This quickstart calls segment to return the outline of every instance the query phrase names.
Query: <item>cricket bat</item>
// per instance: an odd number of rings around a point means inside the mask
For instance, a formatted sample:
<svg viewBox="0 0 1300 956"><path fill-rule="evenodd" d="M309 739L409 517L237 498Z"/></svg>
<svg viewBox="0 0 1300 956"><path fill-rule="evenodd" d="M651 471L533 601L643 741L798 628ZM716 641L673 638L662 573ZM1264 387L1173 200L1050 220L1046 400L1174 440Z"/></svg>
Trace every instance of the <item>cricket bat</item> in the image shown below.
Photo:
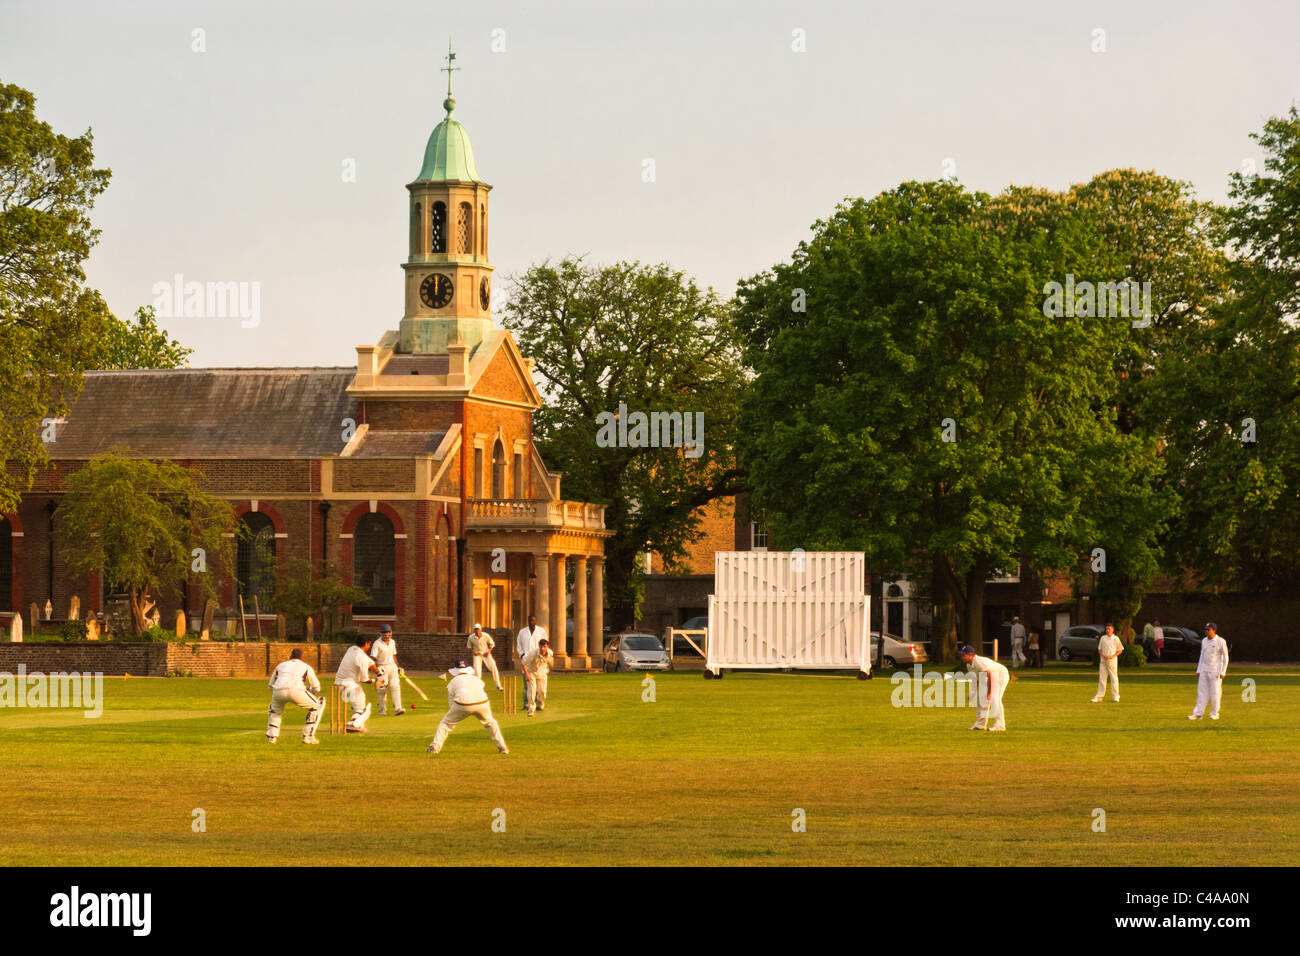
<svg viewBox="0 0 1300 956"><path fill-rule="evenodd" d="M423 700L428 701L429 699L427 696L409 677L403 676L404 682L417 692Z"/></svg>

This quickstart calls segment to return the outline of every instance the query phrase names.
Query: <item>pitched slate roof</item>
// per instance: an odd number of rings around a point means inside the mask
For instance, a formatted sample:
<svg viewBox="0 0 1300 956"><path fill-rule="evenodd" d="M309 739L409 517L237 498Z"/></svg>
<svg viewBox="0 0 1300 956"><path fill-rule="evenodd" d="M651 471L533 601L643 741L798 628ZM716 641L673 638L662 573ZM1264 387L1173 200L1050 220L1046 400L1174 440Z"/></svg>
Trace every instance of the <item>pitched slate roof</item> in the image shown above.
<svg viewBox="0 0 1300 956"><path fill-rule="evenodd" d="M445 431L423 431L368 431L360 441L359 445L347 456L351 458L408 458L416 455L436 452L446 433Z"/></svg>
<svg viewBox="0 0 1300 956"><path fill-rule="evenodd" d="M51 459L82 460L116 448L144 457L173 458L262 458L293 459L338 454L345 446L343 418L357 419L357 403L346 391L356 372L355 367L144 370L86 372L84 389L56 433L56 441L46 446Z"/></svg>

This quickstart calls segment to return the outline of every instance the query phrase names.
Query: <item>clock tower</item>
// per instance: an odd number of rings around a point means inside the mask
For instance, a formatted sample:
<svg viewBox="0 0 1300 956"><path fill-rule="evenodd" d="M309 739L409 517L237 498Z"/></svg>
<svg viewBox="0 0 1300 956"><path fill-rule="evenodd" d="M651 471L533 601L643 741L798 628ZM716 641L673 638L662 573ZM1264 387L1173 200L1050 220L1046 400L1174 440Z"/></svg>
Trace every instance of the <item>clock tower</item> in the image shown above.
<svg viewBox="0 0 1300 956"><path fill-rule="evenodd" d="M479 177L469 137L464 127L451 117L457 104L451 95L451 75L455 54L448 51L448 95L443 104L447 116L434 129L428 141L420 174L407 187L410 194L410 231L408 260L402 265L405 273L405 310L399 326L398 353L431 354L444 353L448 344L459 341L472 349L495 328L491 318L492 270L487 255L489 186Z"/></svg>

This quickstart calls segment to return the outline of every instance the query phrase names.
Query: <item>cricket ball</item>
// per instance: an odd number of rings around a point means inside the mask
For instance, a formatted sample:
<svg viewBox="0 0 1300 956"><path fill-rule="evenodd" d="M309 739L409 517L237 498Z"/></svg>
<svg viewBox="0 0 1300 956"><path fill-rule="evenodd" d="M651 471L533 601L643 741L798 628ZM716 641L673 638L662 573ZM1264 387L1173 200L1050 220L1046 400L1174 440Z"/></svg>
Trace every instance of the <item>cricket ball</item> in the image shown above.
<svg viewBox="0 0 1300 956"><path fill-rule="evenodd" d="M417 709L417 706L413 701L410 706L412 710Z"/></svg>

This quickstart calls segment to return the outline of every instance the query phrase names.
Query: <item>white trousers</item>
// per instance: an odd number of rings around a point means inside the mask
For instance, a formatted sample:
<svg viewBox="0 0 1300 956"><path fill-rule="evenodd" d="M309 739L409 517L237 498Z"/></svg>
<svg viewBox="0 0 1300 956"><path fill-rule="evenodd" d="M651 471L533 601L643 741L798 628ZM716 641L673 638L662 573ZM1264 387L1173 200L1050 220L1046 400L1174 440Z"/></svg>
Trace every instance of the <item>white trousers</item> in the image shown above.
<svg viewBox="0 0 1300 956"><path fill-rule="evenodd" d="M534 675L525 672L524 698L527 711L532 714L536 709L545 707L548 685L548 672ZM529 680L530 675L533 679Z"/></svg>
<svg viewBox="0 0 1300 956"><path fill-rule="evenodd" d="M437 727L432 745L432 749L435 754L440 752L447 737L457 724L471 715L476 717L487 730L500 752L505 752L507 748L499 726L493 717L489 701L467 705L453 702Z"/></svg>
<svg viewBox="0 0 1300 956"><path fill-rule="evenodd" d="M473 657L473 665L476 677L481 679L484 666L491 672L495 685L499 691L502 687L497 666L491 654L480 655L476 653Z"/></svg>
<svg viewBox="0 0 1300 956"><path fill-rule="evenodd" d="M1222 690L1222 681L1218 675L1209 673L1198 673L1197 703L1193 713L1197 716L1202 716L1209 704L1211 716L1217 715L1220 709Z"/></svg>
<svg viewBox="0 0 1300 956"><path fill-rule="evenodd" d="M1027 660L1024 650L1024 642L1023 638L1013 638L1012 643L1012 667L1018 667Z"/></svg>
<svg viewBox="0 0 1300 956"><path fill-rule="evenodd" d="M314 738L315 731L325 707L324 696L319 696L304 688L278 688L273 691L269 710L267 736L270 740L277 740L280 734L283 715L288 704L294 703L308 710L303 732L303 740Z"/></svg>
<svg viewBox="0 0 1300 956"><path fill-rule="evenodd" d="M1101 699L1105 695L1108 679L1111 685L1112 696L1114 700L1119 700L1119 686L1117 670L1117 658L1099 660L1099 683L1096 698Z"/></svg>
<svg viewBox="0 0 1300 956"><path fill-rule="evenodd" d="M377 696L379 707L378 714L386 715L386 699L391 696L393 707L395 712L403 710L401 698L401 691L399 669L396 664L391 664L381 668L381 673L387 676L387 686L381 690L377 690Z"/></svg>
<svg viewBox="0 0 1300 956"><path fill-rule="evenodd" d="M359 728L363 727L371 715L371 706L368 702L362 685L352 680L338 681L343 700L350 706L351 714L347 725Z"/></svg>
<svg viewBox="0 0 1300 956"><path fill-rule="evenodd" d="M984 688L980 679L981 675L976 675L975 692L977 708L977 717L975 725L977 729L988 729L989 718L994 720L993 730L1006 730L1005 717L1002 699L1007 686L995 678L989 678L987 686L988 696L984 696Z"/></svg>

